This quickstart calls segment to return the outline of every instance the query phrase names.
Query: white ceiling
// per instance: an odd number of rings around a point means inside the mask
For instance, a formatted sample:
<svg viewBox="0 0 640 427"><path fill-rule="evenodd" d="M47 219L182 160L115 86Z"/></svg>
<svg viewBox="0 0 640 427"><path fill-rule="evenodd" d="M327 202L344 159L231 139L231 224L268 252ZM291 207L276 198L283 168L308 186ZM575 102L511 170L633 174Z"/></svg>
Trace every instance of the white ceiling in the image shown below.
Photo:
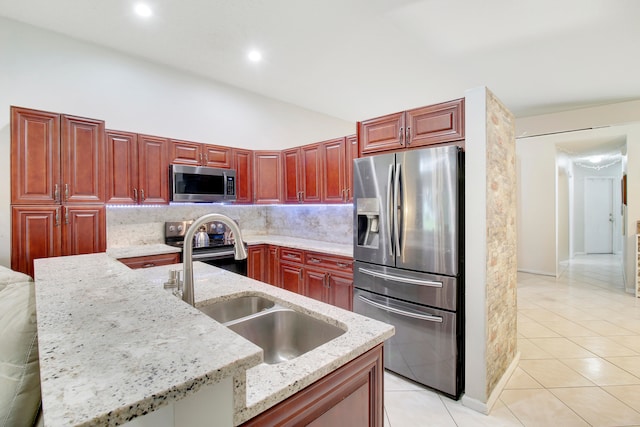
<svg viewBox="0 0 640 427"><path fill-rule="evenodd" d="M148 0L156 15L144 22L132 13L134 0L0 0L0 15L161 63L345 120L354 121L464 96L464 90L486 84L518 117L640 98L640 23L640 0L196 0ZM255 65L246 60L246 53L252 46L263 50L264 61Z"/></svg>

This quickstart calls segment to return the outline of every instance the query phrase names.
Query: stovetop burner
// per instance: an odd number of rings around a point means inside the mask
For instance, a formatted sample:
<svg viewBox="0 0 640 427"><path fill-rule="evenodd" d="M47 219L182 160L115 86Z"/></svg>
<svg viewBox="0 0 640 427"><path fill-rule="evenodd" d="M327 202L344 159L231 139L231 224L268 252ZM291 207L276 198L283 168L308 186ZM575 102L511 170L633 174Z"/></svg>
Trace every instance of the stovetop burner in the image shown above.
<svg viewBox="0 0 640 427"><path fill-rule="evenodd" d="M209 245L204 247L195 247L195 241L192 243L194 252L227 250L233 247L233 235L226 225L217 221L205 223L204 227L209 237ZM184 239L186 232L194 221L183 221L179 222L165 222L165 244L172 246L182 248L184 247Z"/></svg>

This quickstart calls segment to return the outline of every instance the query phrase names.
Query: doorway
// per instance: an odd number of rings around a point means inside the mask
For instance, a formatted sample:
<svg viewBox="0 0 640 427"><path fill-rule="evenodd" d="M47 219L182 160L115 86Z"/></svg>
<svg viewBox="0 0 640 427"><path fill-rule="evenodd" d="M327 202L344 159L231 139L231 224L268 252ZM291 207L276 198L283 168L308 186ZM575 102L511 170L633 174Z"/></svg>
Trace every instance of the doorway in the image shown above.
<svg viewBox="0 0 640 427"><path fill-rule="evenodd" d="M588 254L609 254L613 253L613 225L614 221L613 212L613 191L614 179L610 177L585 177L585 252Z"/></svg>

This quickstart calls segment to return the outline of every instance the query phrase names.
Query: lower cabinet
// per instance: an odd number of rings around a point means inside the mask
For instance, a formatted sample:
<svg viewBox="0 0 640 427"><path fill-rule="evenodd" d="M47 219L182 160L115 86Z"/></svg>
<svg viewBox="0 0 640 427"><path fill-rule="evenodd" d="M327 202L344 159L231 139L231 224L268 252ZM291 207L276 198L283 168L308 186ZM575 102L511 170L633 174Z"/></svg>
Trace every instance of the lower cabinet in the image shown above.
<svg viewBox="0 0 640 427"><path fill-rule="evenodd" d="M362 355L261 414L243 424L247 427L260 426L292 426L307 425L317 427L334 427L338 426L363 427L382 427L384 395L383 390L383 345L381 344Z"/></svg>
<svg viewBox="0 0 640 427"><path fill-rule="evenodd" d="M169 254L160 254L145 256L136 257L120 258L118 260L132 269L148 268L153 267L180 263L180 253L171 253Z"/></svg>
<svg viewBox="0 0 640 427"><path fill-rule="evenodd" d="M278 286L295 293L304 294L303 289L303 266L300 264L284 262L281 261L279 267L279 284Z"/></svg>

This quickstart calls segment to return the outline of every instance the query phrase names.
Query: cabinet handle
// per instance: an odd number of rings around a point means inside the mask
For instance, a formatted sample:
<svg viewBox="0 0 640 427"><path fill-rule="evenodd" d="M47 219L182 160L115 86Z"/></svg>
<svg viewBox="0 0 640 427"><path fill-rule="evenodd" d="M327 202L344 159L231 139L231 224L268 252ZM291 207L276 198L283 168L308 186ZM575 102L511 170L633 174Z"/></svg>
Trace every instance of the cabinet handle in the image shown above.
<svg viewBox="0 0 640 427"><path fill-rule="evenodd" d="M141 196L141 202L144 202L145 198L144 190L142 189L140 190Z"/></svg>
<svg viewBox="0 0 640 427"><path fill-rule="evenodd" d="M325 276L325 286L328 290L329 289L331 288L330 283L331 274L329 273L328 272Z"/></svg>
<svg viewBox="0 0 640 427"><path fill-rule="evenodd" d="M69 213L68 208L64 207L66 208L63 208L65 212L65 224L69 224Z"/></svg>
<svg viewBox="0 0 640 427"><path fill-rule="evenodd" d="M298 257L294 254L288 253L289 254L285 254L285 257L290 258L296 258Z"/></svg>
<svg viewBox="0 0 640 427"><path fill-rule="evenodd" d="M55 184L54 187L54 200L57 204L60 200L59 199L60 195L59 192L59 188L58 184Z"/></svg>
<svg viewBox="0 0 640 427"><path fill-rule="evenodd" d="M138 200L138 192L137 188L134 188L133 191L134 196L134 200L137 204Z"/></svg>
<svg viewBox="0 0 640 427"><path fill-rule="evenodd" d="M348 267L348 264L344 263L337 262L339 263L336 263L337 266L341 268L345 268Z"/></svg>
<svg viewBox="0 0 640 427"><path fill-rule="evenodd" d="M406 130L406 135L405 137L406 145L410 145L411 141L411 132L410 127L407 127Z"/></svg>
<svg viewBox="0 0 640 427"><path fill-rule="evenodd" d="M156 263L151 262L150 263L146 263L141 266L141 268L148 268L157 266L154 264Z"/></svg>
<svg viewBox="0 0 640 427"><path fill-rule="evenodd" d="M208 156L208 154L205 154L204 157L205 160L204 163L205 166L208 165L209 161Z"/></svg>
<svg viewBox="0 0 640 427"><path fill-rule="evenodd" d="M65 197L65 201L68 201L69 197L69 186L66 182L65 184L65 188L64 191Z"/></svg>
<svg viewBox="0 0 640 427"><path fill-rule="evenodd" d="M203 165L203 154L199 154L200 162L201 165Z"/></svg>
<svg viewBox="0 0 640 427"><path fill-rule="evenodd" d="M400 145L403 145L404 129L404 127L400 127L399 134L398 136Z"/></svg>
<svg viewBox="0 0 640 427"><path fill-rule="evenodd" d="M320 259L314 258L310 258L309 261L311 263L320 263L321 261Z"/></svg>
<svg viewBox="0 0 640 427"><path fill-rule="evenodd" d="M60 209L58 208L56 209L55 218L55 226L59 226L60 224Z"/></svg>

